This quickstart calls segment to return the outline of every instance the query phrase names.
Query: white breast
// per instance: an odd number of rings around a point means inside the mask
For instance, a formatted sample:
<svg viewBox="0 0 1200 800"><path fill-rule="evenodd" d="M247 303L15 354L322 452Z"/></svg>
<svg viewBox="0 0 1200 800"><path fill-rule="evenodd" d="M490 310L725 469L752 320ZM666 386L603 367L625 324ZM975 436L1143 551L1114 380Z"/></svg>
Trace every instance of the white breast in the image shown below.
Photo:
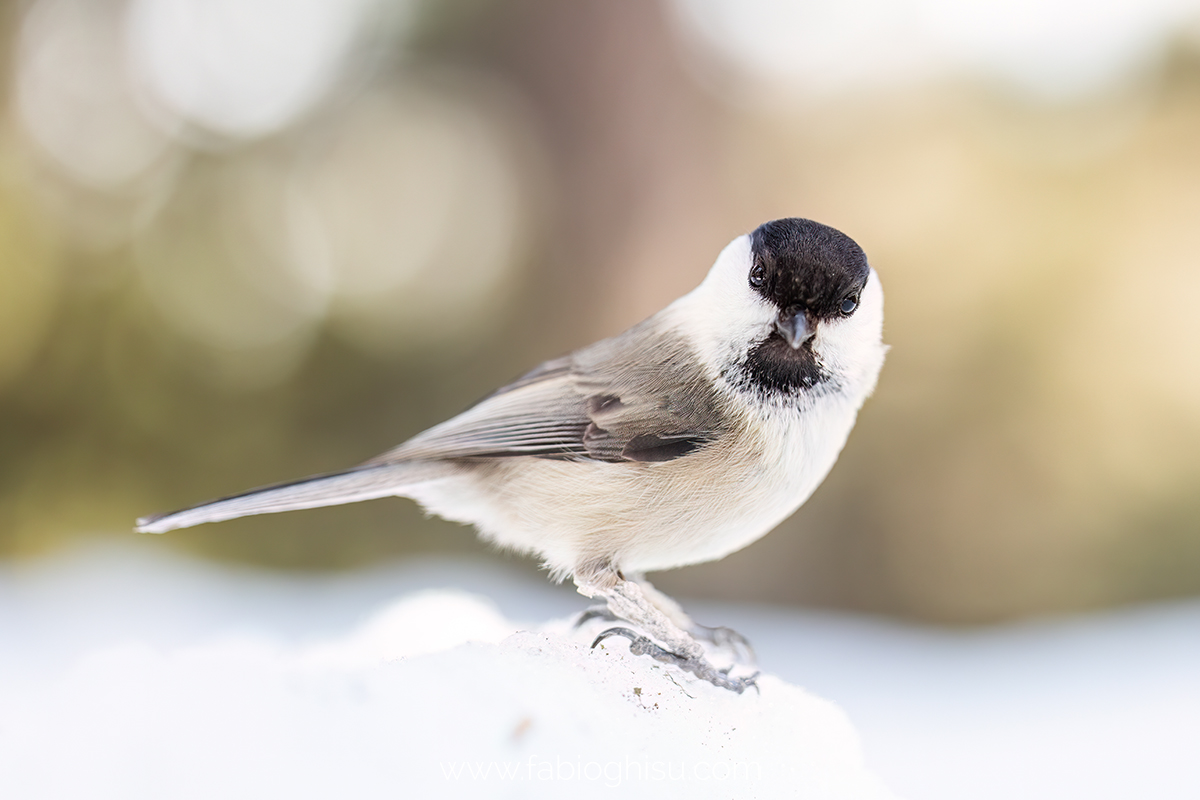
<svg viewBox="0 0 1200 800"><path fill-rule="evenodd" d="M756 541L797 510L807 500L828 474L846 441L855 421L857 408L836 395L820 399L802 415L794 409L774 409L766 413L725 453L713 453L713 460L725 459L724 464L712 463L706 474L720 476L721 490L708 509L704 526L687 530L674 541L636 549L639 569L650 571L719 559Z"/></svg>

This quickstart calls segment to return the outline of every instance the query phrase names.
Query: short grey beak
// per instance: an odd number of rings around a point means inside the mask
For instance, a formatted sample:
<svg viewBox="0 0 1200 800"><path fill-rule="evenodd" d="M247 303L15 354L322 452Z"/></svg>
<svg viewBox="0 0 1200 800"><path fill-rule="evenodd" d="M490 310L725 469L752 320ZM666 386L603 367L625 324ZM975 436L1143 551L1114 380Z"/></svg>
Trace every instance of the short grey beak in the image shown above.
<svg viewBox="0 0 1200 800"><path fill-rule="evenodd" d="M796 314L781 313L777 318L775 324L776 329L793 349L797 349L805 342L812 338L815 332L813 326L809 323L806 313L802 311Z"/></svg>

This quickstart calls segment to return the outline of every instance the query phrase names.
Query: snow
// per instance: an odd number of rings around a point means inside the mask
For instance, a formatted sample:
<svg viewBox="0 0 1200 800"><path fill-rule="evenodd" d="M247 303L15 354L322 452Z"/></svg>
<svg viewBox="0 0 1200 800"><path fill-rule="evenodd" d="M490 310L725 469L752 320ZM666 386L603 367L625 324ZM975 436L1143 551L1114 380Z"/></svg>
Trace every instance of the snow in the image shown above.
<svg viewBox="0 0 1200 800"><path fill-rule="evenodd" d="M0 797L237 798L551 797L563 795L674 796L682 782L695 797L892 798L865 765L857 733L839 708L773 676L762 677L759 690L736 695L629 651L620 638L590 649L594 631L573 631L565 619L523 631L486 599L457 590L412 590L348 630L307 640L269 633L260 619L222 625L204 612L191 617L138 592L135 575L145 572L169 583L176 572L184 595L203 606L231 587L231 575L202 576L196 566L118 554L44 566L38 575L17 575L2 601L5 628L18 633L3 653L0 696ZM76 611L107 630L113 641L89 644L74 654L59 625ZM317 579L267 579L265 587L243 574L236 595L282 593ZM104 569L127 573L112 609L103 609ZM121 619L119 607L136 603L142 619ZM175 620L204 632L190 642ZM81 587L102 605L78 602Z"/></svg>
<svg viewBox="0 0 1200 800"><path fill-rule="evenodd" d="M624 796L864 797L951 798L1192 798L1200 796L1200 602L1194 601L959 634L847 615L759 607L684 603L700 622L733 626L753 640L766 673L760 694L735 695L628 652L619 639L591 652L590 635L570 636L563 620L585 606L586 599L491 561L419 560L341 575L284 575L187 561L147 538L134 547L86 550L0 568L0 797L536 797L567 792ZM690 767L687 783L671 780Z"/></svg>

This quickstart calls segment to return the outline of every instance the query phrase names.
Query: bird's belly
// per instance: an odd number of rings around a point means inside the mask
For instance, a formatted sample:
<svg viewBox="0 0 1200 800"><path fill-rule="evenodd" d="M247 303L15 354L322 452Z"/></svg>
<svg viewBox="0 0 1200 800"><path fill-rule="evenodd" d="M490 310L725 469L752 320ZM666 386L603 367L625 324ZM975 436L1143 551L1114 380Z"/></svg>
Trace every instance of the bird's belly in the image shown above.
<svg viewBox="0 0 1200 800"><path fill-rule="evenodd" d="M459 477L412 494L431 511L447 518L476 525L484 537L504 547L539 554L550 568L566 575L587 561L606 560L629 572L660 570L718 559L759 539L798 508L814 490L834 463L854 419L851 413L848 423L805 427L787 418L761 426L757 434L729 437L687 457L660 463L611 463L522 458L480 464Z"/></svg>

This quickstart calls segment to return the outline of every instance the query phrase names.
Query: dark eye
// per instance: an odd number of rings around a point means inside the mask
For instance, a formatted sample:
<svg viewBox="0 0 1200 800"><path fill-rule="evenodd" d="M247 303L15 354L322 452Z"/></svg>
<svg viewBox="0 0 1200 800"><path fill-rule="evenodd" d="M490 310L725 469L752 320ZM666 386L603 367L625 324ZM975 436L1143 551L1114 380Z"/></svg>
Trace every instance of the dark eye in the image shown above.
<svg viewBox="0 0 1200 800"><path fill-rule="evenodd" d="M749 275L749 282L752 287L757 288L762 287L765 281L765 270L761 264L756 264L751 268Z"/></svg>
<svg viewBox="0 0 1200 800"><path fill-rule="evenodd" d="M859 301L857 297L852 296L844 299L841 304L840 309L841 313L845 315L850 315L856 310Z"/></svg>

